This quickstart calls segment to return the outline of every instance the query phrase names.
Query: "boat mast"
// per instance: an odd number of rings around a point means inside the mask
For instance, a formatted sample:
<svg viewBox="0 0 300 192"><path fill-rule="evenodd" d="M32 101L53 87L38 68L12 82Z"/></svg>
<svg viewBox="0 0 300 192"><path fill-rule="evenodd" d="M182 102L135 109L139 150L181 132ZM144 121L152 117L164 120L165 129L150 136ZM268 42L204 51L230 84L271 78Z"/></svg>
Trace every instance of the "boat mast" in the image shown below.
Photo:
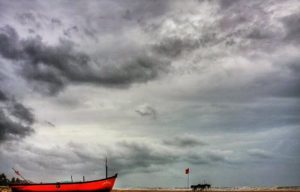
<svg viewBox="0 0 300 192"><path fill-rule="evenodd" d="M106 177L107 179L108 171L107 158L106 156L105 163L105 167Z"/></svg>
<svg viewBox="0 0 300 192"><path fill-rule="evenodd" d="M12 168L16 175L20 176L26 183L29 183L27 179L26 179L21 175L19 171L18 171L13 168Z"/></svg>

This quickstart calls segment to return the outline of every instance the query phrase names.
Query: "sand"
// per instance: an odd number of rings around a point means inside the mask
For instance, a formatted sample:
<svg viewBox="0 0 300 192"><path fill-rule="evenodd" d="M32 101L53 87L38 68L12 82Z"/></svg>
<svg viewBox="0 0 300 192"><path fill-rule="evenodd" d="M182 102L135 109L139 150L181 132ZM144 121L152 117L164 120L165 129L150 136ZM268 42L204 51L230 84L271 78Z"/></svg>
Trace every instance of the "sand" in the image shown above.
<svg viewBox="0 0 300 192"><path fill-rule="evenodd" d="M202 191L205 192L251 192L255 191L256 192L260 191L265 192L300 192L300 187L278 187L262 188L250 187L237 187L235 188L212 188L208 190ZM161 189L163 188L152 189L146 188L148 189L144 189L140 188L142 189L115 189L111 192L194 192L190 189L191 190L183 189ZM0 192L10 192L12 191L8 188L10 187L1 187L0 185ZM199 189L197 192L201 192Z"/></svg>
<svg viewBox="0 0 300 192"><path fill-rule="evenodd" d="M252 191L259 192L257 191L266 192L300 192L300 187L296 188L280 188L276 187L270 188L257 188L251 187L253 188L247 188L244 187L240 188L212 188L208 190L200 191L202 190L198 190L195 192L254 192ZM193 190L191 188L190 190L184 189L163 189L157 188L159 189L114 189L113 192L193 192Z"/></svg>
<svg viewBox="0 0 300 192"><path fill-rule="evenodd" d="M11 192L9 188L7 187L1 187L0 185L0 192Z"/></svg>

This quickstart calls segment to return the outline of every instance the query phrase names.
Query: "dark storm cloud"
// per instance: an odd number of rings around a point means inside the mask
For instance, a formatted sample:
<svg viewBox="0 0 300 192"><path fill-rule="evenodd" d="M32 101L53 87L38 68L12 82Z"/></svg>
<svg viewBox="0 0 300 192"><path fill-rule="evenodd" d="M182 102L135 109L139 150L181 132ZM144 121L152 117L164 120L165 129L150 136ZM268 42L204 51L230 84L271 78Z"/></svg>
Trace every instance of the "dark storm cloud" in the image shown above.
<svg viewBox="0 0 300 192"><path fill-rule="evenodd" d="M153 56L141 55L133 58L129 61L123 64L119 67L110 66L104 67L104 71L101 73L106 73L101 77L95 77L96 81L107 86L127 86L135 82L139 83L146 82L153 79L157 78L163 72L168 72L169 61L160 59Z"/></svg>
<svg viewBox="0 0 300 192"><path fill-rule="evenodd" d="M170 138L168 139L163 141L163 144L176 147L185 148L200 146L202 146L206 145L206 143L202 141L198 138L191 136L176 136L178 137Z"/></svg>
<svg viewBox="0 0 300 192"><path fill-rule="evenodd" d="M18 105L17 107L13 106L12 105L12 109L8 109L10 108L9 104L5 106L6 109L1 108L0 113L0 143L2 143L7 140L16 139L16 140L21 139L27 136L28 136L34 132L33 128L31 126L33 122L34 121L33 116L30 111L21 104L17 103L12 104L14 105ZM12 118L15 117L16 119ZM22 108L21 110L19 109Z"/></svg>
<svg viewBox="0 0 300 192"><path fill-rule="evenodd" d="M8 99L6 95L3 91L0 90L0 102L3 101L7 101Z"/></svg>
<svg viewBox="0 0 300 192"><path fill-rule="evenodd" d="M286 34L285 38L290 42L297 42L298 44L300 37L299 33L300 31L300 14L298 13L294 13L296 14L289 15L285 17L282 19L282 23L284 24L286 32Z"/></svg>
<svg viewBox="0 0 300 192"><path fill-rule="evenodd" d="M14 103L11 110L11 114L17 118L21 120L26 122L28 124L33 124L35 120L34 117L33 113L26 107L22 104L17 102L14 102Z"/></svg>
<svg viewBox="0 0 300 192"><path fill-rule="evenodd" d="M201 43L204 44L204 41L209 41L209 39L204 40L204 39L195 40L187 39L183 39L172 37L174 38L166 38L162 40L159 44L154 46L153 48L156 52L160 54L165 55L172 58L172 57L176 57L181 55L184 51L186 52L191 51L199 47Z"/></svg>
<svg viewBox="0 0 300 192"><path fill-rule="evenodd" d="M20 49L19 44L19 38L16 32L13 28L9 26L5 26L5 27L0 28L0 52L3 57L11 59L17 59L20 57L24 57L20 51L17 49Z"/></svg>
<svg viewBox="0 0 300 192"><path fill-rule="evenodd" d="M4 93L6 92L0 89L0 144L8 140L17 139L21 139L33 133L34 131L32 127L32 125L35 121L34 115L33 114L30 109L23 105L23 104L8 96L10 94Z"/></svg>
<svg viewBox="0 0 300 192"><path fill-rule="evenodd" d="M22 68L20 73L29 81L33 81L33 85L39 90L51 94L55 94L62 89L69 83L89 83L112 87L120 87L128 86L133 83L142 83L157 78L161 72L166 72L169 64L167 60L162 60L153 56L145 54L140 54L139 56L135 56L125 62L120 64L102 65L101 63L97 63L97 69L93 68L90 63L92 59L87 54L73 50L74 44L68 41L61 40L59 45L55 46L51 46L43 43L42 39L38 37L24 40L19 39L18 35L12 27L7 26L1 29L0 38L0 53L4 58L15 60Z"/></svg>

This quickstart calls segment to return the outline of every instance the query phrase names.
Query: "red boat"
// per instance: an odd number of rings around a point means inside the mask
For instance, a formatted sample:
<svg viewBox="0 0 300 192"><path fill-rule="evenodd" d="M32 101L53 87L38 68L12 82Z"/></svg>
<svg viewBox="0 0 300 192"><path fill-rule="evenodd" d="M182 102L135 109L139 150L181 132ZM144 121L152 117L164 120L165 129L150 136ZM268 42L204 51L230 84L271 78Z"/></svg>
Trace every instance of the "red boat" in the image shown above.
<svg viewBox="0 0 300 192"><path fill-rule="evenodd" d="M43 183L37 184L33 183L21 184L11 184L10 186L12 190L12 192L110 192L112 189L114 185L115 181L117 177L117 174L113 176L105 179L97 180L82 182L78 182L58 183L60 182L54 183Z"/></svg>

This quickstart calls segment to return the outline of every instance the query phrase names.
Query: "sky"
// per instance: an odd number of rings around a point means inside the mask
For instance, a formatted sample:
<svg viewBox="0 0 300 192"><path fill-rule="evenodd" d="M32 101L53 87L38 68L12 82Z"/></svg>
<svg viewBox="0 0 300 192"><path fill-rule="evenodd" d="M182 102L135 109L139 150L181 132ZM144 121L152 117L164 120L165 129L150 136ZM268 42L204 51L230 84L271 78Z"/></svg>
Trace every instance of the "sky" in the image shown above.
<svg viewBox="0 0 300 192"><path fill-rule="evenodd" d="M115 187L186 187L187 181L186 168L190 168L190 184L197 184L206 181L215 186L270 186L300 185L300 1L246 0L177 1L157 0L109 0L41 1L37 0L11 1L0 0L0 171L14 177L12 167L20 171L24 177L37 182L68 181L71 174L74 180L81 180L83 175L88 180L103 178L105 174L104 159L108 158L110 175L119 174Z"/></svg>

